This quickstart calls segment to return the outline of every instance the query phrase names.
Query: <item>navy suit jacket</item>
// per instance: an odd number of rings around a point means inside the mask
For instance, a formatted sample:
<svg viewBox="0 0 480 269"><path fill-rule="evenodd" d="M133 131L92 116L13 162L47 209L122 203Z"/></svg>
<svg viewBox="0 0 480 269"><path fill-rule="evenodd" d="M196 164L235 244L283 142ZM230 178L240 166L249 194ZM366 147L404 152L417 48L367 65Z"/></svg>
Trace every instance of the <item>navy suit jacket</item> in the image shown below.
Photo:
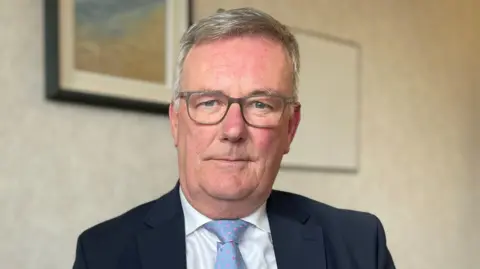
<svg viewBox="0 0 480 269"><path fill-rule="evenodd" d="M267 214L269 219L277 265L281 269L395 269L394 263L387 247L384 230L378 218L371 214L335 208L299 195L273 190L267 202ZM86 230L79 236L73 269L186 269L186 253L184 219L179 194L178 183L173 190L156 200L139 206L117 217L99 224Z"/></svg>

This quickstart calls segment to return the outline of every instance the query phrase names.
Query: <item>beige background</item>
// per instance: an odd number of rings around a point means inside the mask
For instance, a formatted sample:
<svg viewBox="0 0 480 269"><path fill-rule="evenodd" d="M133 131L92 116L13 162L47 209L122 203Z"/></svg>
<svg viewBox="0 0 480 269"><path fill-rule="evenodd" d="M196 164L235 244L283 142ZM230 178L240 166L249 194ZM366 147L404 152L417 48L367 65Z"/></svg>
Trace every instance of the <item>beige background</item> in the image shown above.
<svg viewBox="0 0 480 269"><path fill-rule="evenodd" d="M346 1L321 0L247 1L196 0L196 17L208 14L220 7L227 8L245 4L263 8L290 25L320 31L362 43L364 55L361 104L361 172L357 175L286 171L280 173L275 187L300 193L336 206L364 210L377 214L385 225L391 250L399 268L422 269L479 268L479 180L480 152L474 130L480 130L478 105L474 105L474 91L479 89L479 70L473 66L480 56L479 49L480 2L473 0L386 1L382 0ZM64 104L51 103L44 101L42 13L42 0L0 1L0 217L0 268L28 268L43 269L70 268L73 260L76 236L85 228L168 191L176 181L175 159L166 119L162 117Z"/></svg>
<svg viewBox="0 0 480 269"><path fill-rule="evenodd" d="M473 219L477 221L472 222L472 226L477 230L477 233L473 236L472 240L473 244L472 248L474 249L476 258L476 265L480 264L480 258L478 254L480 250L480 231L478 231L480 220L480 154L480 58L477 53L475 66L474 70L476 70L476 75L474 87L474 93L476 96L474 105L475 109L474 108L475 117L474 117L476 128L475 136L474 141L475 154L474 163L475 170L474 175L474 195L472 201L472 208L476 208L474 210L475 217ZM476 42L476 47L480 49L480 35L477 35ZM477 21L475 25L478 33L478 27L480 18L477 14Z"/></svg>
<svg viewBox="0 0 480 269"><path fill-rule="evenodd" d="M359 133L359 84L361 69L360 65L361 48L351 42L328 36L312 31L292 28L300 49L301 61L301 68L298 88L302 112L301 119L302 123L296 131L296 135L288 155L284 156L281 167L290 168L300 168L342 171L356 171L358 167L359 147L358 143ZM312 94L316 98L311 98Z"/></svg>

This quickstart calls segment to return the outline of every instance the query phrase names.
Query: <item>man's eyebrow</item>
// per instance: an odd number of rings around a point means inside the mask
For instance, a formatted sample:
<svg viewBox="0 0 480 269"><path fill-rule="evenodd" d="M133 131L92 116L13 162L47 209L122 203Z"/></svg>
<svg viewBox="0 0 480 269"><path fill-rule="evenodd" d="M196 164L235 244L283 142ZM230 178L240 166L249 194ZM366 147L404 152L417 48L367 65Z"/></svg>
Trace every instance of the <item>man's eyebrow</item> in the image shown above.
<svg viewBox="0 0 480 269"><path fill-rule="evenodd" d="M205 94L225 94L225 92L221 90L217 89L209 88L200 88L196 90L192 90L192 92L200 93Z"/></svg>
<svg viewBox="0 0 480 269"><path fill-rule="evenodd" d="M251 92L249 95L277 95L278 93L278 91L272 88L260 88L262 89L257 89Z"/></svg>
<svg viewBox="0 0 480 269"><path fill-rule="evenodd" d="M208 92L206 93L213 92L222 92L221 90L210 88L201 88L197 91L204 92Z"/></svg>
<svg viewBox="0 0 480 269"><path fill-rule="evenodd" d="M246 95L247 96L270 95L279 95L279 91L273 88L258 88ZM225 91L220 89L206 88L202 88L198 90L198 92L211 93L221 93L226 94L226 92Z"/></svg>

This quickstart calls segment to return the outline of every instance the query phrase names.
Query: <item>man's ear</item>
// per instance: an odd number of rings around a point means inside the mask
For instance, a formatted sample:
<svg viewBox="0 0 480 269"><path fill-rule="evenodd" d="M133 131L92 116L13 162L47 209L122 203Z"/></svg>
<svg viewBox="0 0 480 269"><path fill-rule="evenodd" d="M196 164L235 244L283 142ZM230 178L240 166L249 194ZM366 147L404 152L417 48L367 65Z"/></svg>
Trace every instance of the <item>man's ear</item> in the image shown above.
<svg viewBox="0 0 480 269"><path fill-rule="evenodd" d="M289 120L288 127L288 144L285 150L284 154L288 154L290 150L291 143L292 143L294 138L301 119L301 105L299 104L293 108L293 112Z"/></svg>
<svg viewBox="0 0 480 269"><path fill-rule="evenodd" d="M178 108L175 103L177 101L172 101L169 106L169 118L170 122L171 132L174 142L175 147L177 147L178 143Z"/></svg>

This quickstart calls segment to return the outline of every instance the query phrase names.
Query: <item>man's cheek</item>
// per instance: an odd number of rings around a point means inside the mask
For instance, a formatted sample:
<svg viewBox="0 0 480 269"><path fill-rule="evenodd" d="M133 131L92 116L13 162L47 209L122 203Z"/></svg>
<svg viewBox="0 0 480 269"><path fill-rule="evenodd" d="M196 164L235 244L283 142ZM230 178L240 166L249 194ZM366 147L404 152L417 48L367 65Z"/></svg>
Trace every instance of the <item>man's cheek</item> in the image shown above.
<svg viewBox="0 0 480 269"><path fill-rule="evenodd" d="M198 156L202 157L201 156L208 153L209 149L209 147L212 143L213 139L211 134L206 130L200 130L196 129L191 131L189 136L187 139L187 143L191 144L190 150Z"/></svg>
<svg viewBox="0 0 480 269"><path fill-rule="evenodd" d="M275 150L275 148L279 143L280 140L277 134L276 136L275 133L271 132L261 132L263 133L259 133L254 136L255 143L259 149L263 151L270 150ZM272 152L264 152L269 154Z"/></svg>

